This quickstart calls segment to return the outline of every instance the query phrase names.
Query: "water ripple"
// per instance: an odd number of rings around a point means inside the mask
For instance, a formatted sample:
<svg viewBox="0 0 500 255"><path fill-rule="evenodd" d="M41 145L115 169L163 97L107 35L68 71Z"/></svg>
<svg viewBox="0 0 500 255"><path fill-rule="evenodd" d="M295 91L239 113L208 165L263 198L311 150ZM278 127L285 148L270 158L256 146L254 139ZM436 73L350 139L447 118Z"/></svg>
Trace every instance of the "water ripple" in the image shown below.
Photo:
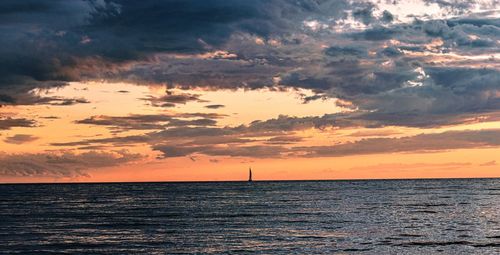
<svg viewBox="0 0 500 255"><path fill-rule="evenodd" d="M45 185L0 185L0 253L131 254L222 254L398 254L500 254L500 201L497 192L500 188L500 179L455 180L344 181L265 182L163 183L144 183Z"/></svg>

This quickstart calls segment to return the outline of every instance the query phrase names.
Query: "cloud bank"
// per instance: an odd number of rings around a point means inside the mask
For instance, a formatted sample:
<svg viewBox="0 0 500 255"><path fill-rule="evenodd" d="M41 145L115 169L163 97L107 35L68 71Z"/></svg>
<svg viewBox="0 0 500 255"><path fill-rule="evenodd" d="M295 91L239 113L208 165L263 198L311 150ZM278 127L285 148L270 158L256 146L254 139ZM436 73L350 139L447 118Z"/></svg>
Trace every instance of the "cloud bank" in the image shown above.
<svg viewBox="0 0 500 255"><path fill-rule="evenodd" d="M396 126L428 128L499 120L500 98L500 70L498 50L500 46L500 15L497 1L479 0L459 1L433 0L411 1L415 8L407 13L406 1L285 0L224 1L220 0L117 1L1 1L0 6L0 43L4 46L0 50L0 105L37 105L58 106L93 103L83 98L44 97L39 91L65 85L73 81L118 81L141 85L160 84L167 88L163 96L140 98L154 107L173 107L194 102L206 103L205 109L216 111L225 106L201 100L201 95L181 90L187 89L210 90L259 89L284 90L307 89L315 94L303 98L304 103L332 97L347 111L320 116L298 117L283 115L267 120L257 120L247 125L223 127L217 125L222 115L215 113L169 114L116 116L94 115L75 122L81 125L94 125L108 127L115 136L51 144L55 146L80 146L87 149L93 146L146 144L165 157L191 156L198 154L213 156L276 158L288 156L309 157L344 156L363 154L438 151L463 148L480 148L498 146L498 130L458 131L398 138L370 138L352 142L322 146L301 146L303 140L294 133L309 129L347 128ZM32 154L33 161L18 155L3 156L5 173L24 174L75 175L79 170L93 167L78 163L69 168L57 163L52 173L44 155ZM1 117L0 130L35 126L36 121L23 118ZM94 151L89 154L67 154L76 162L86 157L96 157L95 162L110 162L99 158ZM12 171L21 158L31 163L20 172ZM29 142L30 137L14 136L5 139L12 143ZM145 134L116 136L116 132L142 130Z"/></svg>
<svg viewBox="0 0 500 255"><path fill-rule="evenodd" d="M98 168L115 166L138 160L143 158L141 154L136 154L125 151L106 152L98 151L91 151L78 154L71 152L62 152L58 153L54 152L40 153L28 154L30 153L18 154L14 154L0 153L0 176L17 177L41 177L64 178L89 177L87 170Z"/></svg>
<svg viewBox="0 0 500 255"><path fill-rule="evenodd" d="M445 118L458 118L463 115L497 111L500 104L499 93L500 75L497 58L500 39L500 25L497 1L416 1L413 13L404 13L405 1L382 1L312 0L290 1L285 0L228 2L219 0L197 1L149 1L138 3L134 1L118 0L114 1L2 1L0 17L3 47L0 51L0 104L39 104L49 102L62 105L85 102L80 100L46 99L32 93L32 89L64 85L70 81L101 80L133 82L143 84L164 84L170 87L220 89L303 88L312 90L317 94L307 100L331 97L340 99L362 112L370 112L364 118L377 121L384 125L420 126L414 119ZM165 96L147 99L155 106L170 107L192 101L200 101L197 95L185 94L174 95L167 91Z"/></svg>

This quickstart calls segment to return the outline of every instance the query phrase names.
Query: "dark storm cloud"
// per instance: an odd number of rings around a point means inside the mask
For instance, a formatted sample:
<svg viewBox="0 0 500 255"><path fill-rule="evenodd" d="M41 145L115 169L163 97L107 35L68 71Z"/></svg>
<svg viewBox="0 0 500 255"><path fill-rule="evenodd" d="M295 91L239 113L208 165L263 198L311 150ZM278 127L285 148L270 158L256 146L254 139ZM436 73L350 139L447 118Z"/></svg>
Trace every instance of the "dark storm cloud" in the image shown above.
<svg viewBox="0 0 500 255"><path fill-rule="evenodd" d="M379 41L388 40L393 38L399 31L398 29L390 28L380 26L372 28L369 28L361 32L354 33L352 34L352 38L358 40Z"/></svg>
<svg viewBox="0 0 500 255"><path fill-rule="evenodd" d="M0 3L0 43L4 46L0 50L0 104L44 104L67 105L87 102L78 99L44 98L26 92L35 87L63 86L68 81L92 80L127 81L141 84L158 83L181 88L233 89L240 88L256 89L261 88L281 89L288 87L310 89L317 94L304 99L305 102L328 97L335 97L351 103L359 112L349 117L335 118L328 125L349 125L353 122L375 126L392 125L421 126L443 124L458 123L461 116L473 114L490 114L498 109L498 70L493 66L494 60L479 60L465 68L467 62L439 64L427 53L438 54L451 53L466 56L497 54L500 40L500 20L490 13L470 13L478 1L425 1L440 5L441 13L454 18L437 19L430 16L415 17L411 22L403 23L394 15L380 8L378 3L373 1L313 1L258 0L252 1L195 0L145 1L119 1L4 1ZM191 102L203 102L199 95L183 93L173 94L167 92L163 97L147 98L154 106L170 107ZM353 19L362 23L366 26L358 30L348 26L337 27ZM141 130L157 127L155 123L134 125ZM495 1L482 3L483 9L495 10ZM212 120L198 120L199 124L214 125ZM316 24L310 28L305 22Z"/></svg>
<svg viewBox="0 0 500 255"><path fill-rule="evenodd" d="M498 47L498 43L496 39L500 37L500 19L479 19L475 20L459 19L452 19L450 20L434 20L423 22L417 22L415 25L416 29L421 26L422 30L428 35L432 37L439 37L443 39L447 45L459 46L458 50L466 51L475 48L480 48L485 49Z"/></svg>
<svg viewBox="0 0 500 255"><path fill-rule="evenodd" d="M374 5L371 3L364 3L364 6L358 7L354 9L352 13L353 17L359 20L366 25L370 24L373 20L374 19L373 12Z"/></svg>
<svg viewBox="0 0 500 255"><path fill-rule="evenodd" d="M498 94L500 82L500 72L492 69L444 68L429 68L425 70L429 77L425 80L423 85L396 89L362 97L352 100L358 105L368 110L376 110L365 117L376 118L378 115L380 122L398 116L397 120L404 125L406 120L408 126L417 125L414 120L421 118L424 126L426 121L429 125L433 122L431 117L437 117L442 115L444 119L451 119L459 117L460 115L475 114L487 114L500 109L500 98Z"/></svg>
<svg viewBox="0 0 500 255"><path fill-rule="evenodd" d="M188 0L152 1L141 2L124 0L108 1L91 1L4 1L0 2L1 43L4 47L0 50L0 86L25 91L38 86L49 86L66 82L91 78L114 71L115 66L130 61L147 59L152 54L165 52L176 53L197 53L209 51L225 43L233 33L247 33L265 37L286 34L310 15L329 16L340 16L347 5L344 1L285 1L281 0L267 1L233 1L229 2L221 0L197 1Z"/></svg>
<svg viewBox="0 0 500 255"><path fill-rule="evenodd" d="M19 93L24 93L35 87L49 87L62 85L67 81L77 79L79 71L75 68L78 64L77 55L81 50L79 41L81 36L67 30L85 23L93 9L91 1L13 1L7 0L0 3L0 31L2 35L0 42L1 46L0 51L0 88L3 92L15 95Z"/></svg>
<svg viewBox="0 0 500 255"><path fill-rule="evenodd" d="M399 49L395 47L386 47L378 52L379 55L389 57L395 57L403 55L403 52Z"/></svg>
<svg viewBox="0 0 500 255"><path fill-rule="evenodd" d="M383 22L388 23L392 22L394 19L394 15L390 12L386 10L384 10L383 13L383 15L381 19Z"/></svg>
<svg viewBox="0 0 500 255"><path fill-rule="evenodd" d="M439 125L460 124L460 117L472 114L489 114L499 109L500 72L494 66L494 59L477 61L467 60L446 66L434 62L432 58L415 55L407 55L406 51L440 54L453 52L467 56L474 54L496 54L500 35L498 19L482 18L469 19L465 18L455 18L448 20L417 20L409 24L396 24L388 26L377 25L360 32L343 34L355 40L353 44L341 45L333 45L324 50L324 59L293 70L281 73L280 85L294 87L309 88L318 93L309 100L325 98L325 96L336 97L351 103L361 111L353 117L359 120L363 117L367 123L380 123L376 125L432 126ZM398 41L393 46L389 39Z"/></svg>
<svg viewBox="0 0 500 255"><path fill-rule="evenodd" d="M50 153L52 152L32 154L27 153L23 154L14 154L0 153L0 176L15 177L47 177L58 178L89 177L86 170L98 168L115 166L142 159L144 156L126 151L105 152L101 151L90 151L85 153L77 154L72 152Z"/></svg>
<svg viewBox="0 0 500 255"><path fill-rule="evenodd" d="M417 19L411 23L407 24L395 24L387 26L374 26L363 31L350 34L351 38L361 43L365 40L373 43L393 39L401 40L403 42L414 43L413 47L422 51L432 51L431 49L425 48L419 48L419 44L425 45L428 40L434 38L440 38L445 42L441 49L448 50L452 50L464 53L480 49L487 52L495 52L495 47L498 47L498 39L500 36L500 19L487 17L482 18L455 18L439 20L438 19L424 20Z"/></svg>
<svg viewBox="0 0 500 255"><path fill-rule="evenodd" d="M362 48L362 46L354 46L350 45L348 46L343 46L345 47L337 46L332 46L326 49L325 52L326 55L332 57L337 60L343 60L341 61L349 60L351 57L355 60L361 57L367 56L367 50Z"/></svg>
<svg viewBox="0 0 500 255"><path fill-rule="evenodd" d="M4 95L0 94L0 103L4 103L9 104L15 103L15 98L9 95Z"/></svg>
<svg viewBox="0 0 500 255"><path fill-rule="evenodd" d="M153 62L142 63L108 76L111 79L124 79L128 81L140 83L167 84L170 87L177 87L185 89L194 88L229 89L234 89L244 87L255 89L274 86L273 77L280 71L284 70L283 67L268 64L266 59L233 60L227 59L207 59L194 56L188 56L184 58L178 58L167 55L156 57L159 63Z"/></svg>
<svg viewBox="0 0 500 255"><path fill-rule="evenodd" d="M368 95L380 93L403 87L407 81L415 79L418 75L411 63L400 61L396 62L394 67L390 67L386 68L382 66L384 59L372 59L360 57L363 52L357 49L341 49L335 48L335 55L327 58L328 62L320 66L316 66L293 71L282 74L280 84L287 86L312 89L318 92L328 93L332 96L347 100Z"/></svg>
<svg viewBox="0 0 500 255"><path fill-rule="evenodd" d="M109 36L114 33L122 35L123 43L117 45L134 54L145 52L203 52L208 48L221 45L235 32L245 32L266 37L272 34L287 33L290 28L298 22L307 15L314 13L326 13L320 8L330 6L334 4L341 5L343 1L337 1L338 4L327 1L300 1L296 2L288 1L245 1L229 2L221 0L199 1L188 0L154 1L137 2L126 1L114 1L116 7L103 6L99 11L91 13L92 17L91 22L88 26L93 33L88 34L91 39L93 34L104 33L103 37ZM113 40L107 43L119 42L117 38L105 38ZM129 46L125 46L123 42L128 42Z"/></svg>

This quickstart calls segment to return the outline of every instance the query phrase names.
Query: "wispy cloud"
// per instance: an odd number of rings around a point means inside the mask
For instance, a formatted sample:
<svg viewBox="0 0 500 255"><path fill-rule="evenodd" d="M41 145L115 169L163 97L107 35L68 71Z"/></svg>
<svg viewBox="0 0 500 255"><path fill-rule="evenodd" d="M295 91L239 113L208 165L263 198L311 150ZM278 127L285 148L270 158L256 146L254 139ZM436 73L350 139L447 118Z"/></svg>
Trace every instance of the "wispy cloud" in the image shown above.
<svg viewBox="0 0 500 255"><path fill-rule="evenodd" d="M8 117L6 118L0 118L0 130L11 129L9 128L16 127L32 127L35 125L35 121L33 120L28 119L24 118L14 118Z"/></svg>
<svg viewBox="0 0 500 255"><path fill-rule="evenodd" d="M338 145L328 146L294 147L294 151L297 151L307 157L338 156L346 156L366 154L400 153L407 152L411 152L415 153L443 151L456 149L473 148L488 148L500 146L500 130L496 129L487 129L485 130L477 130L449 131L440 133L428 134L423 134L412 136L397 138L370 138Z"/></svg>
<svg viewBox="0 0 500 255"><path fill-rule="evenodd" d="M40 138L32 135L20 134L16 134L16 135L4 138L4 142L12 144L22 144L31 142L39 139Z"/></svg>
<svg viewBox="0 0 500 255"><path fill-rule="evenodd" d="M64 152L30 153L12 154L0 153L0 176L33 177L52 177L57 178L70 177L90 177L86 170L97 168L115 166L142 159L144 156L126 151L102 152L104 151L90 151L84 153Z"/></svg>
<svg viewBox="0 0 500 255"><path fill-rule="evenodd" d="M126 116L103 116L105 115L92 116L88 118L76 121L75 123L80 124L106 126L115 130L137 130L160 129L170 127L209 126L214 126L219 118L223 118L225 115L213 113L180 113L176 114L172 114L142 115L138 114Z"/></svg>
<svg viewBox="0 0 500 255"><path fill-rule="evenodd" d="M44 1L0 1L0 107L13 113L0 118L0 130L9 130L1 137L3 142L22 145L35 141L40 135L16 134L20 128L67 122L79 129L95 126L103 136L67 137L49 141L47 146L81 150L77 152L49 152L0 155L0 174L16 176L84 176L89 168L114 166L140 159L141 155L123 151L111 153L110 148L140 145L150 149L161 158L186 157L197 162L197 155L258 158L315 157L338 157L368 154L440 152L445 150L500 147L500 131L496 129L444 131L443 127L476 123L500 121L500 66L499 62L500 26L498 3L493 0L417 0L413 1L287 0L223 1L216 0L152 1ZM308 91L299 96L305 108L325 99L333 100L332 107L317 113L295 114L294 109L283 109L282 114L227 124L227 116L216 112L231 112L231 100L206 100L211 92L241 90ZM131 97L142 105L136 112L100 112L91 92L85 97L44 93L71 84L96 81L106 86L113 81L120 86L107 91L120 100ZM381 166L405 169L418 168L462 167L460 162L446 165L433 164ZM17 109L42 109L43 114L17 115ZM51 109L63 108L79 109L74 114L50 113ZM150 87L153 92L134 97L139 89L130 84ZM105 109L118 108L122 102L108 99ZM306 132L332 137L320 141ZM176 109L190 109L194 113L175 113ZM404 134L407 127L413 131L419 135ZM157 84L165 88L164 93L157 93ZM481 166L497 165L494 160Z"/></svg>
<svg viewBox="0 0 500 255"><path fill-rule="evenodd" d="M497 162L493 160L494 161L483 162L485 163L480 164L480 166L496 166L497 164Z"/></svg>
<svg viewBox="0 0 500 255"><path fill-rule="evenodd" d="M214 104L210 105L206 105L205 108L212 109L216 109L223 108L226 106L219 104Z"/></svg>
<svg viewBox="0 0 500 255"><path fill-rule="evenodd" d="M383 164L372 165L368 166L356 167L350 168L350 170L355 171L395 171L399 172L403 171L426 170L451 170L470 167L473 165L468 162L449 162L447 163L423 163L405 164L401 163Z"/></svg>

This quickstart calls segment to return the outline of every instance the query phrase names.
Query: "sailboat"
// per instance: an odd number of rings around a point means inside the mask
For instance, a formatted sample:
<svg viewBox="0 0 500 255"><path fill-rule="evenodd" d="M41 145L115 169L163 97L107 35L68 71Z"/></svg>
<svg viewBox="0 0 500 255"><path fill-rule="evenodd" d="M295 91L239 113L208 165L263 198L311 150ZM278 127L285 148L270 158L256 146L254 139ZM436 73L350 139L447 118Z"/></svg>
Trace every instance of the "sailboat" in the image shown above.
<svg viewBox="0 0 500 255"><path fill-rule="evenodd" d="M249 169L249 177L248 182L252 182L252 171L250 167Z"/></svg>

